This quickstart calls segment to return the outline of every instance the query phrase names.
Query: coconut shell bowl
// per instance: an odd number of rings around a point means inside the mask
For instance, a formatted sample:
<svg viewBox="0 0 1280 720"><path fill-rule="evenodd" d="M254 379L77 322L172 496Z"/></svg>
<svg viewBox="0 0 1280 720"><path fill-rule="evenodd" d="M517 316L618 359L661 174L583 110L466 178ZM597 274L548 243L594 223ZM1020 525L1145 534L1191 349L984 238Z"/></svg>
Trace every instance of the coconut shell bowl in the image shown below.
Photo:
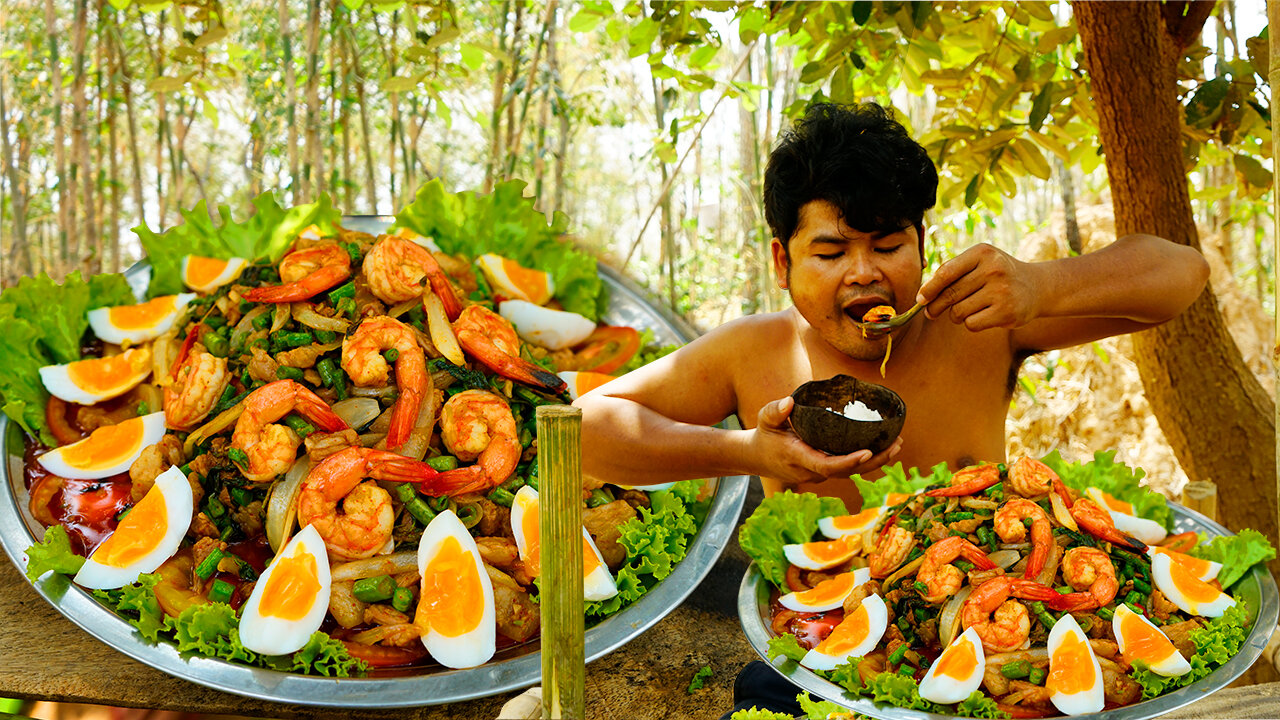
<svg viewBox="0 0 1280 720"><path fill-rule="evenodd" d="M866 449L876 455L888 448L898 436L905 420L905 404L895 392L883 386L841 374L825 380L817 380L804 383L791 394L795 404L790 414L790 423L794 431L806 444L832 455L842 455ZM854 420L843 414L847 404L859 402L880 414L881 420Z"/></svg>

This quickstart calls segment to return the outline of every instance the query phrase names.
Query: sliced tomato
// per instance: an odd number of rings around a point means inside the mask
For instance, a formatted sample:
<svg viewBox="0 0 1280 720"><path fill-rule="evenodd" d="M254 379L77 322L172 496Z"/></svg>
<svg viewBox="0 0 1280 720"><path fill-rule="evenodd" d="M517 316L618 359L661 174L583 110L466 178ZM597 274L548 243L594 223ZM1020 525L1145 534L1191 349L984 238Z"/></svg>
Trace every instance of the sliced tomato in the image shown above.
<svg viewBox="0 0 1280 720"><path fill-rule="evenodd" d="M611 373L625 365L640 349L640 333L633 328L625 326L598 326L586 340L575 348L575 356L578 370Z"/></svg>
<svg viewBox="0 0 1280 720"><path fill-rule="evenodd" d="M428 654L426 648L420 645L416 647L389 647L342 640L351 656L365 662L371 666L377 668L407 665L423 660Z"/></svg>
<svg viewBox="0 0 1280 720"><path fill-rule="evenodd" d="M1179 552L1186 553L1190 552L1200 540L1196 532L1187 532L1168 536L1161 545L1166 548Z"/></svg>
<svg viewBox="0 0 1280 720"><path fill-rule="evenodd" d="M796 636L802 646L810 649L821 643L844 618L844 613L841 608L817 614L800 615L792 619L787 626L787 631Z"/></svg>
<svg viewBox="0 0 1280 720"><path fill-rule="evenodd" d="M51 432L59 445L65 445L77 442L87 435L78 428L73 426L68 416L70 408L68 403L51 395L46 407L46 420Z"/></svg>

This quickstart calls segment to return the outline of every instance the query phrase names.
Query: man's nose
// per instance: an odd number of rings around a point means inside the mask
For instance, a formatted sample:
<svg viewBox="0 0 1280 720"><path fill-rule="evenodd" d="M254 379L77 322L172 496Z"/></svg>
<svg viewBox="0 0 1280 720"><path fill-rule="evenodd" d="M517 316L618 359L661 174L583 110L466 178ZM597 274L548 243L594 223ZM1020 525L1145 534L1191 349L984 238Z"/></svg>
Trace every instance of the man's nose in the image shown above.
<svg viewBox="0 0 1280 720"><path fill-rule="evenodd" d="M871 253L853 252L847 255L848 261L845 271L844 282L850 285L868 285L881 280L881 273Z"/></svg>

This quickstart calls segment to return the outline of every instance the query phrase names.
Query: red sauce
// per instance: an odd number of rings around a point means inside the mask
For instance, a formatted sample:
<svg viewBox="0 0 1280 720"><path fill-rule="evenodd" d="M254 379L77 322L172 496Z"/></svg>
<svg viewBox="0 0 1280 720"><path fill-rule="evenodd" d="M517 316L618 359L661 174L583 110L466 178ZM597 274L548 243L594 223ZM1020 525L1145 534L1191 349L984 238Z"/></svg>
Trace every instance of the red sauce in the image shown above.
<svg viewBox="0 0 1280 720"><path fill-rule="evenodd" d="M94 480L61 479L61 489L52 494L46 507L48 514L66 528L74 552L87 556L115 530L120 512L134 505L130 494L132 482L126 472L102 479ZM36 459L48 449L28 438L24 453L24 481L28 490L38 481L51 475Z"/></svg>
<svg viewBox="0 0 1280 720"><path fill-rule="evenodd" d="M787 632L796 636L801 646L806 649L814 649L844 618L844 608L837 608L828 611L807 613L803 612L796 613L786 623L785 628ZM779 594L775 591L774 596L770 604L770 617L775 618L782 612L788 611L778 601Z"/></svg>

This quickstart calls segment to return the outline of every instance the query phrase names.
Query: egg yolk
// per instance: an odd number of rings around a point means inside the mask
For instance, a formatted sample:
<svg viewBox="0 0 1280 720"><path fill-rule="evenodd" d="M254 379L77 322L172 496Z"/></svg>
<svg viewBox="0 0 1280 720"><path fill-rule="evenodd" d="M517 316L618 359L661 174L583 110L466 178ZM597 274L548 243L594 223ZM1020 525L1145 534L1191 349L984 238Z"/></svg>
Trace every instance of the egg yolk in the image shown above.
<svg viewBox="0 0 1280 720"><path fill-rule="evenodd" d="M188 285L195 287L201 287L207 285L217 279L220 274L227 268L229 260L192 255L187 258L186 272Z"/></svg>
<svg viewBox="0 0 1280 720"><path fill-rule="evenodd" d="M602 564L586 537L584 535L582 544L583 560L583 574L584 578Z"/></svg>
<svg viewBox="0 0 1280 720"><path fill-rule="evenodd" d="M1210 561L1188 555L1175 551L1157 547L1153 550L1158 554L1163 554L1168 556L1171 562L1171 566L1181 566L1189 574L1201 579L1209 570L1211 566Z"/></svg>
<svg viewBox="0 0 1280 720"><path fill-rule="evenodd" d="M816 563L831 564L841 562L849 558L856 550L844 539L838 539L830 541L806 543L803 547L804 554Z"/></svg>
<svg viewBox="0 0 1280 720"><path fill-rule="evenodd" d="M107 392L129 383L138 375L144 372L151 361L151 348L141 348L113 356L72 362L67 367L68 376L76 386L88 392L96 393Z"/></svg>
<svg viewBox="0 0 1280 720"><path fill-rule="evenodd" d="M512 286L521 292L532 302L540 304L550 299L550 295L547 291L547 273L542 271L523 267L513 260L503 258L501 264L502 269Z"/></svg>
<svg viewBox="0 0 1280 720"><path fill-rule="evenodd" d="M852 589L854 585L854 573L844 573L835 577L821 582L811 589L795 593L794 598L805 606L814 606L822 604L828 604L836 599L845 597Z"/></svg>
<svg viewBox="0 0 1280 720"><path fill-rule="evenodd" d="M1195 604L1212 602L1218 598L1220 591L1200 579L1189 570L1187 566L1179 562L1171 561L1169 569L1173 584L1189 603Z"/></svg>
<svg viewBox="0 0 1280 720"><path fill-rule="evenodd" d="M1124 648L1123 655L1128 660L1140 659L1149 663L1159 662L1171 656L1174 650L1173 646L1170 640L1158 630L1135 616L1126 616L1121 622L1121 630L1124 640Z"/></svg>
<svg viewBox="0 0 1280 720"><path fill-rule="evenodd" d="M889 493L886 497L884 503L887 506L891 506L899 504L905 501L911 497L911 495L906 493Z"/></svg>
<svg viewBox="0 0 1280 720"><path fill-rule="evenodd" d="M109 567L123 568L134 564L154 549L163 538L168 526L167 509L163 494L152 489L120 521L115 532L101 544L93 555L95 562Z"/></svg>
<svg viewBox="0 0 1280 720"><path fill-rule="evenodd" d="M865 605L860 605L853 613L845 616L844 620L817 646L816 651L831 656L840 655L854 648L870 634L870 617Z"/></svg>
<svg viewBox="0 0 1280 720"><path fill-rule="evenodd" d="M965 638L949 647L939 659L935 672L935 676L949 677L959 680L964 680L971 677L977 665L976 650L972 642Z"/></svg>
<svg viewBox="0 0 1280 720"><path fill-rule="evenodd" d="M135 305L114 307L110 309L109 316L111 324L120 329L137 329L153 327L175 308L175 296L163 296L144 303Z"/></svg>
<svg viewBox="0 0 1280 720"><path fill-rule="evenodd" d="M523 512L522 525L525 544L525 556L523 560L526 570L532 578L540 575L540 532L539 507L537 503L532 501L523 503Z"/></svg>
<svg viewBox="0 0 1280 720"><path fill-rule="evenodd" d="M483 589L474 560L455 537L445 537L435 555L428 563L423 574L421 598L418 610L418 623L446 637L456 637L476 628L482 619L484 610Z"/></svg>
<svg viewBox="0 0 1280 720"><path fill-rule="evenodd" d="M141 416L118 424L97 429L86 439L61 449L62 458L70 466L76 468L93 468L109 466L123 458L131 456L136 453L143 439L144 429Z"/></svg>
<svg viewBox="0 0 1280 720"><path fill-rule="evenodd" d="M881 512L877 509L867 509L855 515L836 518L833 522L834 527L839 530L852 530L864 528L876 519Z"/></svg>
<svg viewBox="0 0 1280 720"><path fill-rule="evenodd" d="M1077 633L1071 632L1064 635L1057 651L1053 653L1050 670L1045 686L1051 691L1067 695L1072 695L1092 689L1096 678L1093 669L1093 663L1089 646Z"/></svg>
<svg viewBox="0 0 1280 720"><path fill-rule="evenodd" d="M1103 504L1107 509L1129 515L1135 515L1133 505L1130 503L1122 501L1109 494L1104 491L1099 491L1099 495L1103 500Z"/></svg>
<svg viewBox="0 0 1280 720"><path fill-rule="evenodd" d="M310 552L300 551L288 557L281 557L273 561L271 574L261 597L259 612L265 617L277 617L285 620L296 621L304 617L313 606L321 587L317 574L317 560Z"/></svg>

